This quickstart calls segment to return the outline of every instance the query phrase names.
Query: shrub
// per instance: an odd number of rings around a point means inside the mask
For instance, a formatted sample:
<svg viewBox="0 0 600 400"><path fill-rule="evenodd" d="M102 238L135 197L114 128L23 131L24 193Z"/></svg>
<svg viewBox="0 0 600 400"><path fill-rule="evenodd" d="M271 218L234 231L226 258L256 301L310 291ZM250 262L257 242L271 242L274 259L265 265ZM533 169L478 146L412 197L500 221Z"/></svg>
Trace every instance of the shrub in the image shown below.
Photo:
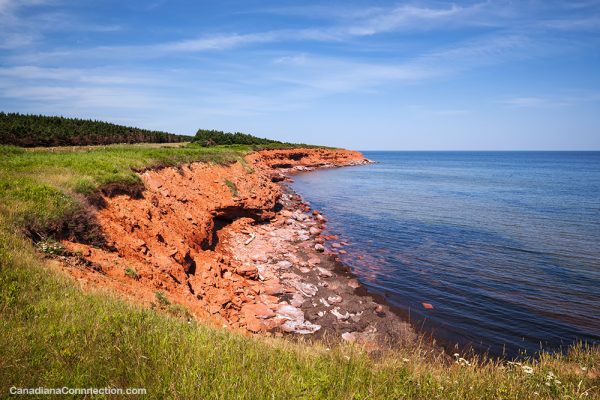
<svg viewBox="0 0 600 400"><path fill-rule="evenodd" d="M133 279L137 280L141 277L140 276L135 270L135 269L129 267L125 269L125 275Z"/></svg>

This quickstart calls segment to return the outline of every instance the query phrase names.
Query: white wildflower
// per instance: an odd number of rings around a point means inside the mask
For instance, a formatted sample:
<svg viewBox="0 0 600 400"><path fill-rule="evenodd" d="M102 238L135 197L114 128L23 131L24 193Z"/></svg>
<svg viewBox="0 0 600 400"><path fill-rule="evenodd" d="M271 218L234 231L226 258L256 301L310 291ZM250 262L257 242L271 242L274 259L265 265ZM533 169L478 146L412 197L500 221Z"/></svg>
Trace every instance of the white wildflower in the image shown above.
<svg viewBox="0 0 600 400"><path fill-rule="evenodd" d="M461 357L454 362L462 366L470 366L471 364L470 362L465 359Z"/></svg>
<svg viewBox="0 0 600 400"><path fill-rule="evenodd" d="M522 366L522 371L527 374L533 374L534 372L533 368L529 366Z"/></svg>

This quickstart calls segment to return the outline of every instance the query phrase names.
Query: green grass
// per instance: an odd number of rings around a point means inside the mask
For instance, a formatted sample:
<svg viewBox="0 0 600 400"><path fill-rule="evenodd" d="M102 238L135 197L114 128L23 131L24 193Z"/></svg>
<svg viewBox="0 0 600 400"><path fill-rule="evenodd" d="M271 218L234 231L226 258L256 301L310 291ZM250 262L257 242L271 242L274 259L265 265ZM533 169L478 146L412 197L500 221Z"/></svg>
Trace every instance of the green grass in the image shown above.
<svg viewBox="0 0 600 400"><path fill-rule="evenodd" d="M63 218L68 207L80 205L80 195L108 183L139 183L131 169L193 161L229 162L249 150L243 147L211 148L179 147L169 148L142 145L81 149L54 149L25 151L14 148L0 148L0 327L0 398L7 396L9 387L146 387L148 398L269 399L310 399L321 398L344 399L414 398L423 399L482 399L598 398L600 350L596 347L574 347L565 354L545 354L517 365L475 357L466 362L455 363L442 354L427 352L424 347L398 348L374 357L357 347L343 344L335 345L299 343L273 338L256 339L189 321L189 311L157 294L157 308L146 309L127 303L106 292L83 293L74 281L51 266L45 257L61 251L50 238L34 245L19 232L22 223L32 222L42 226L52 219ZM523 366L533 368L530 375Z"/></svg>

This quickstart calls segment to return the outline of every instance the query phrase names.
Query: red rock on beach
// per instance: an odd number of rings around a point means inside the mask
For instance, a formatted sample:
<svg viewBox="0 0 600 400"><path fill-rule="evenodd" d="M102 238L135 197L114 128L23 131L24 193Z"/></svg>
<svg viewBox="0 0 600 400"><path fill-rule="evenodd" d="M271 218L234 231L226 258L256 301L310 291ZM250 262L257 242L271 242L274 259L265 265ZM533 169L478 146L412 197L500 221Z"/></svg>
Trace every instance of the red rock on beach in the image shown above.
<svg viewBox="0 0 600 400"><path fill-rule="evenodd" d="M270 308L265 305L261 303L255 304L246 304L242 307L241 311L245 318L254 317L260 319L265 319L270 318L275 316L275 314Z"/></svg>

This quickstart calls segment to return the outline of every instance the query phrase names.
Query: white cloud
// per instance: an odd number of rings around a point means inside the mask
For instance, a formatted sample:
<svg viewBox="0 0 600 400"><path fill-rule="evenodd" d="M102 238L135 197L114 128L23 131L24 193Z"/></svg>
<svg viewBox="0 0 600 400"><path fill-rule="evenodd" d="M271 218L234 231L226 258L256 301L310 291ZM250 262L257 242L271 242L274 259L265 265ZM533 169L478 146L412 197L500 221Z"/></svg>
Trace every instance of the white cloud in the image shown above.
<svg viewBox="0 0 600 400"><path fill-rule="evenodd" d="M43 41L44 35L49 32L63 31L74 32L82 31L91 32L115 32L122 28L117 25L96 24L88 21L82 21L69 14L62 12L36 12L36 6L54 6L58 5L58 0L0 0L0 49L6 49L17 50L23 48L31 47L35 44Z"/></svg>
<svg viewBox="0 0 600 400"><path fill-rule="evenodd" d="M29 45L33 43L36 37L35 35L25 33L9 32L4 33L0 31L0 49L17 49L22 48Z"/></svg>
<svg viewBox="0 0 600 400"><path fill-rule="evenodd" d="M142 91L122 88L122 87L67 86L43 85L1 85L2 92L0 97L16 100L25 100L31 104L51 104L57 109L69 110L74 109L85 109L92 110L96 108L101 109L150 109L158 108L157 99L150 96Z"/></svg>
<svg viewBox="0 0 600 400"><path fill-rule="evenodd" d="M413 84L436 79L463 71L489 65L495 65L517 58L529 57L533 52L533 43L526 38L515 35L493 36L457 44L451 47L434 50L409 58L402 62L361 62L350 59L321 57L304 54L280 57L273 59L274 69L268 72L274 79L290 84L311 88L323 92L323 94L359 91L371 91L388 84Z"/></svg>
<svg viewBox="0 0 600 400"><path fill-rule="evenodd" d="M464 16L472 13L472 9L451 5L450 7L437 9L429 8L423 8L412 6L402 6L389 10L385 10L377 15L368 18L344 29L346 34L359 36L366 36L399 30L414 29L420 30L431 28L431 24L435 24Z"/></svg>
<svg viewBox="0 0 600 400"><path fill-rule="evenodd" d="M243 45L258 43L265 43L279 40L281 35L276 32L263 32L252 34L235 34L212 36L165 43L161 44L147 46L146 49L151 51L166 52L199 52L209 50L220 50L227 49Z"/></svg>
<svg viewBox="0 0 600 400"><path fill-rule="evenodd" d="M546 106L552 103L548 99L541 97L535 97L531 96L529 97L516 97L505 100L504 104L517 107L535 107Z"/></svg>
<svg viewBox="0 0 600 400"><path fill-rule="evenodd" d="M579 93L569 93L557 94L549 96L517 96L501 100L501 103L511 107L526 108L556 108L580 105L586 103L594 103L600 101L600 92L581 92Z"/></svg>
<svg viewBox="0 0 600 400"><path fill-rule="evenodd" d="M600 17L591 16L593 17L578 18L562 19L550 19L539 23L539 26L545 28L566 31L600 31Z"/></svg>
<svg viewBox="0 0 600 400"><path fill-rule="evenodd" d="M47 82L52 81L63 81L77 83L111 84L128 85L160 85L161 80L156 76L146 76L138 71L134 72L117 72L113 70L104 68L85 69L69 68L47 68L29 65L0 68L0 79L2 78L23 81L28 81L35 80Z"/></svg>
<svg viewBox="0 0 600 400"><path fill-rule="evenodd" d="M307 87L325 94L372 90L378 86L388 83L411 83L434 77L438 72L424 66L420 67L410 64L388 65L384 64L360 62L339 59L303 56L300 63L296 57L275 60L278 68L268 73L277 81L301 87Z"/></svg>

